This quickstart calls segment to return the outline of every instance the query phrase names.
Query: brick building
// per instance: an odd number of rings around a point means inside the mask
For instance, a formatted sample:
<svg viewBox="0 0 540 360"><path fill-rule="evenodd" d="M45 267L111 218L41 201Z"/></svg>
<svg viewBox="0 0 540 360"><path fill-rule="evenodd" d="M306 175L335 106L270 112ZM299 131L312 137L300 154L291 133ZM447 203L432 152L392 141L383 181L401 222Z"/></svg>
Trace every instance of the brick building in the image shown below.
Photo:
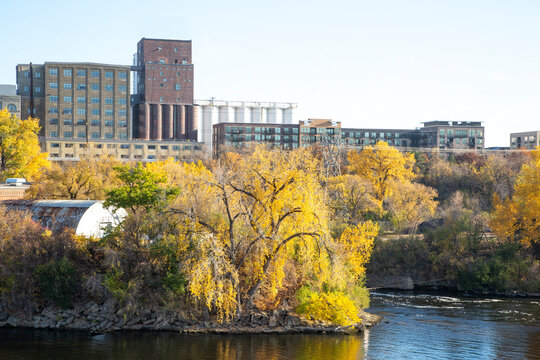
<svg viewBox="0 0 540 360"><path fill-rule="evenodd" d="M16 85L0 85L0 109L6 109L12 114L20 118L21 114L21 97L16 94Z"/></svg>
<svg viewBox="0 0 540 360"><path fill-rule="evenodd" d="M510 149L534 149L540 145L540 131L528 131L530 132L510 133Z"/></svg>
<svg viewBox="0 0 540 360"><path fill-rule="evenodd" d="M134 57L134 64L133 68L136 72L135 88L137 93L133 95L133 107L134 137L149 140L197 140L198 120L193 98L194 74L192 60L192 50L191 41L180 40L152 39L142 38L137 45L137 52Z"/></svg>

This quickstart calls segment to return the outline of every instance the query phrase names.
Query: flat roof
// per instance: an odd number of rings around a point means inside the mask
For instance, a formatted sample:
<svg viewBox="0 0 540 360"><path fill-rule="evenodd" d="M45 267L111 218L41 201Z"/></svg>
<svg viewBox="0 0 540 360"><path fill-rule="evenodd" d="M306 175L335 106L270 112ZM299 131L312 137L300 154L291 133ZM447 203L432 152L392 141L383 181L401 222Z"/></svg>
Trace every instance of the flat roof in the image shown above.
<svg viewBox="0 0 540 360"><path fill-rule="evenodd" d="M169 39L151 38L147 38L143 37L139 42L145 40L156 41L160 41L177 42L192 42L192 40L181 40Z"/></svg>

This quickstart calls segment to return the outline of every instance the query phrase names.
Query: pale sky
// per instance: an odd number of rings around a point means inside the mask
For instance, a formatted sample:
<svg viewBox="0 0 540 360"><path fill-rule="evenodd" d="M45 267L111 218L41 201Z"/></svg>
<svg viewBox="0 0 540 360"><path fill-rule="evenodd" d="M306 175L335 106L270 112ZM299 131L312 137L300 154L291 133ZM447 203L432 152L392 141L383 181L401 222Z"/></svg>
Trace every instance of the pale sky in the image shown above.
<svg viewBox="0 0 540 360"><path fill-rule="evenodd" d="M483 121L486 129L486 146L509 146L509 132L540 130L540 0L432 0L282 1L200 1L122 1L2 0L0 8L2 13L3 44L0 59L0 84L15 84L15 66L19 63L53 61L131 64L137 43L142 37L192 40L195 71L195 98L202 99L280 101L299 103L298 118L331 118L342 122L342 127L416 128L426 121L439 120Z"/></svg>

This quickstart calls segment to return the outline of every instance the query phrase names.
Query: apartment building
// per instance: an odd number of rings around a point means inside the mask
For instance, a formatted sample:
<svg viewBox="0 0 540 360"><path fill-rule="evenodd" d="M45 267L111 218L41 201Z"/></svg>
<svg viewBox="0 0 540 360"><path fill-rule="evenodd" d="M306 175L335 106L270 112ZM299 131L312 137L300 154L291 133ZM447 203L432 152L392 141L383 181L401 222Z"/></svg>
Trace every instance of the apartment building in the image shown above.
<svg viewBox="0 0 540 360"><path fill-rule="evenodd" d="M425 122L423 127L418 130L423 136L420 143L420 147L429 148L434 147L440 149L454 149L471 150L484 148L484 142L485 130L481 122L451 121L436 121Z"/></svg>
<svg viewBox="0 0 540 360"><path fill-rule="evenodd" d="M510 135L510 149L534 149L540 145L540 131L531 131L527 132L511 133Z"/></svg>
<svg viewBox="0 0 540 360"><path fill-rule="evenodd" d="M20 112L21 108L21 97L16 94L16 85L6 85L0 84L0 109L6 109L12 114L20 118L21 114Z"/></svg>

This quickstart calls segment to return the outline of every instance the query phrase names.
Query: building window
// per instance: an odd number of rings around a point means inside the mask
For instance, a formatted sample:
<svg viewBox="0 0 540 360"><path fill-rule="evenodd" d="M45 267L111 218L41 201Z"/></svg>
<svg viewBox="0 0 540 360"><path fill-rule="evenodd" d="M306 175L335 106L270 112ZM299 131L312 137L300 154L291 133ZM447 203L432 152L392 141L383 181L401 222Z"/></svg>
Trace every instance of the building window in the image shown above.
<svg viewBox="0 0 540 360"><path fill-rule="evenodd" d="M123 93L127 92L127 86L123 85L121 85L117 88L119 88L119 91Z"/></svg>
<svg viewBox="0 0 540 360"><path fill-rule="evenodd" d="M152 160L156 159L156 156L154 155L149 155L148 154L147 159Z"/></svg>
<svg viewBox="0 0 540 360"><path fill-rule="evenodd" d="M150 150L154 150L155 149L155 145L148 145L148 149Z"/></svg>
<svg viewBox="0 0 540 360"><path fill-rule="evenodd" d="M100 72L98 71L93 70L95 71L91 71L91 77L95 78L99 78L100 76Z"/></svg>
<svg viewBox="0 0 540 360"><path fill-rule="evenodd" d="M82 108L78 108L77 111L78 115L86 115L86 109Z"/></svg>
<svg viewBox="0 0 540 360"><path fill-rule="evenodd" d="M180 84L175 84L175 89L176 91L180 91L181 89Z"/></svg>
<svg viewBox="0 0 540 360"><path fill-rule="evenodd" d="M29 73L30 72L26 71L24 72L23 73L23 77L25 78L29 78Z"/></svg>
<svg viewBox="0 0 540 360"><path fill-rule="evenodd" d="M29 87L28 86L24 86L23 89L24 92L29 92Z"/></svg>
<svg viewBox="0 0 540 360"><path fill-rule="evenodd" d="M128 149L131 147L127 144L121 144L120 147L122 149Z"/></svg>
<svg viewBox="0 0 540 360"><path fill-rule="evenodd" d="M113 110L111 109L106 109L105 112L105 116L113 116Z"/></svg>
<svg viewBox="0 0 540 360"><path fill-rule="evenodd" d="M118 123L119 127L127 127L127 121L119 121Z"/></svg>
<svg viewBox="0 0 540 360"><path fill-rule="evenodd" d="M53 107L49 108L49 113L53 114L57 114L58 112L58 108L56 107Z"/></svg>
<svg viewBox="0 0 540 360"><path fill-rule="evenodd" d="M72 108L64 108L62 113L65 114L72 114Z"/></svg>
<svg viewBox="0 0 540 360"><path fill-rule="evenodd" d="M100 125L100 121L98 120L92 120L91 122L91 126L98 126Z"/></svg>
<svg viewBox="0 0 540 360"><path fill-rule="evenodd" d="M105 122L105 126L113 126L113 121L111 120L106 120Z"/></svg>
<svg viewBox="0 0 540 360"><path fill-rule="evenodd" d="M113 72L111 71L106 71L105 73L105 77L108 78L113 78Z"/></svg>
<svg viewBox="0 0 540 360"><path fill-rule="evenodd" d="M120 133L119 136L120 139L126 139L126 134L124 133Z"/></svg>
<svg viewBox="0 0 540 360"><path fill-rule="evenodd" d="M71 126L72 124L72 120L70 119L64 119L63 122L63 124L67 126Z"/></svg>
<svg viewBox="0 0 540 360"><path fill-rule="evenodd" d="M105 136L106 139L112 139L113 137L113 133L106 133Z"/></svg>
<svg viewBox="0 0 540 360"><path fill-rule="evenodd" d="M141 149L144 147L141 145L137 145L139 144L133 146L135 147L133 148L137 149Z"/></svg>
<svg viewBox="0 0 540 360"><path fill-rule="evenodd" d="M119 72L118 75L119 78L122 79L127 79L127 72Z"/></svg>
<svg viewBox="0 0 540 360"><path fill-rule="evenodd" d="M58 69L56 68L49 68L49 74L52 75L57 75L58 73Z"/></svg>
<svg viewBox="0 0 540 360"><path fill-rule="evenodd" d="M112 105L113 103L113 99L112 97L109 97L105 98L105 104L107 104Z"/></svg>
<svg viewBox="0 0 540 360"><path fill-rule="evenodd" d="M69 77L73 76L72 75L72 70L70 69L64 69L64 76Z"/></svg>
<svg viewBox="0 0 540 360"><path fill-rule="evenodd" d="M34 89L34 92L37 93L41 92L41 88L38 86L37 85Z"/></svg>
<svg viewBox="0 0 540 360"><path fill-rule="evenodd" d="M77 75L80 76L86 76L86 70L77 70Z"/></svg>
<svg viewBox="0 0 540 360"><path fill-rule="evenodd" d="M100 100L99 97L92 97L91 99L91 103L94 104L99 104Z"/></svg>
<svg viewBox="0 0 540 360"><path fill-rule="evenodd" d="M163 102L163 97L160 97L160 102Z"/></svg>
<svg viewBox="0 0 540 360"><path fill-rule="evenodd" d="M70 83L64 83L64 89L72 89L72 84Z"/></svg>
<svg viewBox="0 0 540 360"><path fill-rule="evenodd" d="M98 132L92 132L91 137L94 139L99 139L100 135Z"/></svg>
<svg viewBox="0 0 540 360"><path fill-rule="evenodd" d="M176 46L174 49L174 52L178 52L178 48Z"/></svg>
<svg viewBox="0 0 540 360"><path fill-rule="evenodd" d="M57 89L58 87L58 83L56 82L50 82L49 85L50 88L53 89Z"/></svg>
<svg viewBox="0 0 540 360"><path fill-rule="evenodd" d="M57 138L58 136L58 132L56 131L50 131L49 133L49 137L53 138Z"/></svg>
<svg viewBox="0 0 540 360"><path fill-rule="evenodd" d="M59 148L60 146L60 144L58 143L51 143L51 147L54 148Z"/></svg>
<svg viewBox="0 0 540 360"><path fill-rule="evenodd" d="M113 91L113 85L105 85L105 91Z"/></svg>
<svg viewBox="0 0 540 360"><path fill-rule="evenodd" d="M164 145L163 145L159 147L163 150L168 150L168 146Z"/></svg>
<svg viewBox="0 0 540 360"><path fill-rule="evenodd" d="M119 101L119 105L127 105L127 99L123 98L120 98Z"/></svg>
<svg viewBox="0 0 540 360"><path fill-rule="evenodd" d="M173 148L172 146L173 150L178 150L176 151L180 150L180 146L176 145L173 145Z"/></svg>
<svg viewBox="0 0 540 360"><path fill-rule="evenodd" d="M78 89L81 90L86 90L86 84L79 83L78 85Z"/></svg>
<svg viewBox="0 0 540 360"><path fill-rule="evenodd" d="M64 96L63 101L66 103L71 103L72 101L72 97L70 96Z"/></svg>
<svg viewBox="0 0 540 360"><path fill-rule="evenodd" d="M91 109L91 114L94 115L98 115L100 114L99 109Z"/></svg>
<svg viewBox="0 0 540 360"><path fill-rule="evenodd" d="M91 86L91 90L95 90L95 91L99 90L99 84L92 84Z"/></svg>
<svg viewBox="0 0 540 360"><path fill-rule="evenodd" d="M41 73L39 72L35 72L34 75L35 78L41 78Z"/></svg>
<svg viewBox="0 0 540 360"><path fill-rule="evenodd" d="M49 97L49 101L52 102L57 102L58 100L58 96L50 95Z"/></svg>
<svg viewBox="0 0 540 360"><path fill-rule="evenodd" d="M77 99L78 103L86 103L86 97L81 97L80 95Z"/></svg>
<svg viewBox="0 0 540 360"><path fill-rule="evenodd" d="M71 138L73 137L73 133L69 131L65 131L63 137L66 138Z"/></svg>
<svg viewBox="0 0 540 360"><path fill-rule="evenodd" d="M77 125L81 126L85 126L86 124L86 120L82 119L78 119L77 121Z"/></svg>
<svg viewBox="0 0 540 360"><path fill-rule="evenodd" d="M49 124L53 125L57 125L58 123L58 119L56 118L52 118L49 120Z"/></svg>
<svg viewBox="0 0 540 360"><path fill-rule="evenodd" d="M127 110L120 110L119 109L118 114L120 117L125 117L127 114Z"/></svg>

